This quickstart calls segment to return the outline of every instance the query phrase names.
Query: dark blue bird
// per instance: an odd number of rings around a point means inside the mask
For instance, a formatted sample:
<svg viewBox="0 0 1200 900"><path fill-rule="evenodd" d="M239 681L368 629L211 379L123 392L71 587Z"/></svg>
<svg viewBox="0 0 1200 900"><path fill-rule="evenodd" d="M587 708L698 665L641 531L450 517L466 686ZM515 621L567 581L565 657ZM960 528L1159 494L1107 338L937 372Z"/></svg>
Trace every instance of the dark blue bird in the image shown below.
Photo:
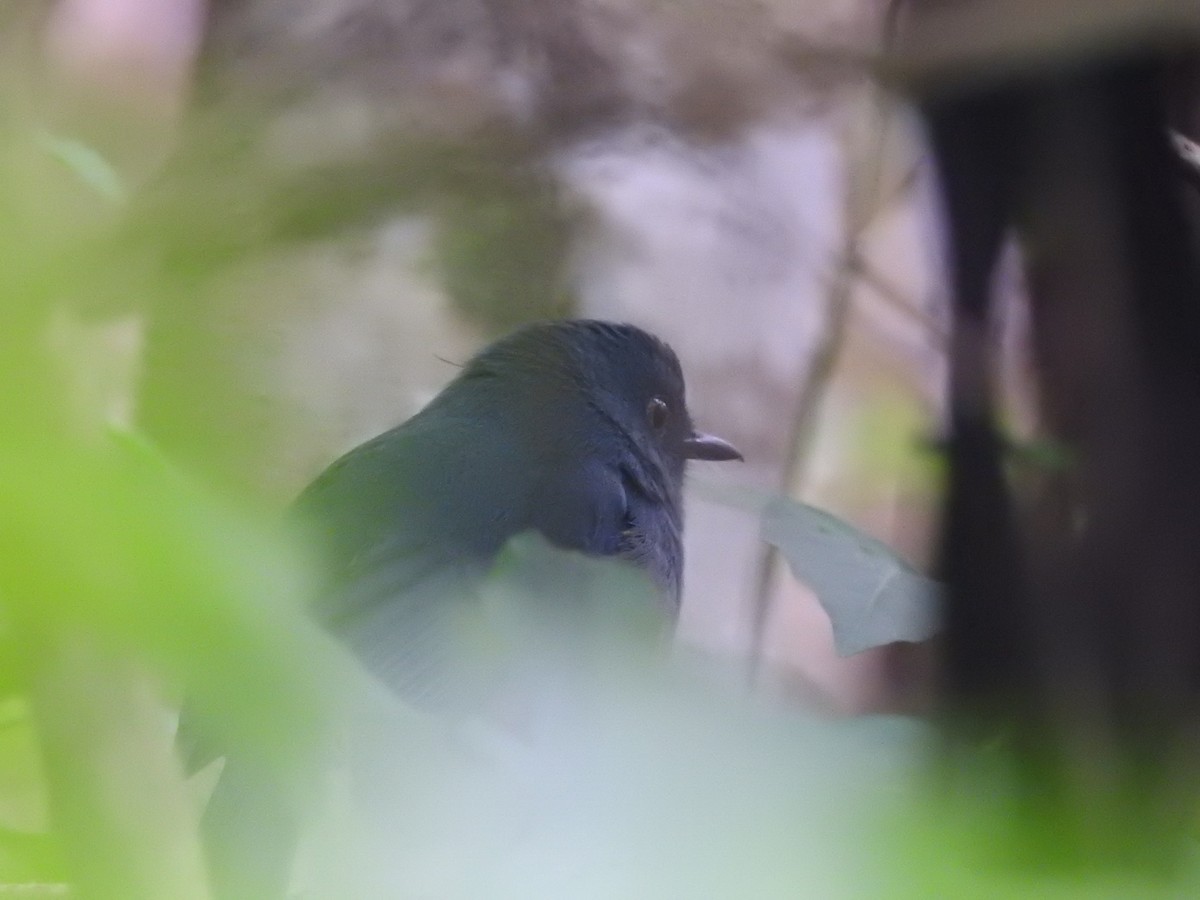
<svg viewBox="0 0 1200 900"><path fill-rule="evenodd" d="M623 557L645 570L659 587L664 608L673 618L679 607L683 560L681 491L687 460L732 460L741 455L727 442L695 431L686 406L683 377L677 357L666 344L635 326L587 320L544 323L525 327L482 351L429 405L405 423L348 452L323 472L298 498L295 512L313 528L326 554L323 616L374 672L410 698L437 707L445 679L448 616L440 606L465 593L510 537L534 529L555 545L593 555Z"/></svg>
<svg viewBox="0 0 1200 900"><path fill-rule="evenodd" d="M647 573L658 589L662 611L673 621L679 609L682 569L682 485L687 460L740 460L740 454L727 442L695 430L687 409L683 377L677 357L665 343L635 326L587 320L532 324L487 347L432 401L413 418L346 453L319 475L297 500L293 514L308 527L323 557L319 618L381 679L406 699L434 712L472 715L492 699L456 632L474 600L473 590L509 539L534 530L556 546L598 557L624 558ZM285 798L271 795L270 774L228 765L207 814L206 828L218 886L226 896L267 896L264 884L284 878L294 823L281 813Z"/></svg>

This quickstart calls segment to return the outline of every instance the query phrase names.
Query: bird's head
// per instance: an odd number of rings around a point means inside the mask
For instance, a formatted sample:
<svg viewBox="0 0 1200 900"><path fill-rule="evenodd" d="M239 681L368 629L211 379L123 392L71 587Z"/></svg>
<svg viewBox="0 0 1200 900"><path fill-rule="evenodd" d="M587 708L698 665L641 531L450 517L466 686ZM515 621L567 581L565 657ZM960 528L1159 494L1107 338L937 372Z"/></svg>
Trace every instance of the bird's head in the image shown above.
<svg viewBox="0 0 1200 900"><path fill-rule="evenodd" d="M544 427L555 428L555 415L567 405L586 404L588 415L598 417L616 433L652 482L658 480L650 473L661 473L671 490L679 487L687 460L723 461L743 458L729 442L695 429L686 402L684 381L678 358L667 344L636 326L593 320L568 320L529 325L493 345L472 363L477 375L524 373L529 398L545 409Z"/></svg>

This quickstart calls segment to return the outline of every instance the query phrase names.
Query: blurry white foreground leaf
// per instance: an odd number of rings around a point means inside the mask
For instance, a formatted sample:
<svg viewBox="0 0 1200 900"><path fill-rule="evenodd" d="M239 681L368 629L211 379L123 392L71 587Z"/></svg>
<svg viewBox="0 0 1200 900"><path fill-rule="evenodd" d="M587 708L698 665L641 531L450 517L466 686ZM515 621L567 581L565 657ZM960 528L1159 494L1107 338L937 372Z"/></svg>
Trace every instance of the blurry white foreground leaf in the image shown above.
<svg viewBox="0 0 1200 900"><path fill-rule="evenodd" d="M938 604L940 585L915 570L884 544L824 511L778 496L767 503L762 513L762 538L782 551L794 575L812 589L831 620L837 653L845 657L879 645L900 641L916 642L930 639L939 629Z"/></svg>

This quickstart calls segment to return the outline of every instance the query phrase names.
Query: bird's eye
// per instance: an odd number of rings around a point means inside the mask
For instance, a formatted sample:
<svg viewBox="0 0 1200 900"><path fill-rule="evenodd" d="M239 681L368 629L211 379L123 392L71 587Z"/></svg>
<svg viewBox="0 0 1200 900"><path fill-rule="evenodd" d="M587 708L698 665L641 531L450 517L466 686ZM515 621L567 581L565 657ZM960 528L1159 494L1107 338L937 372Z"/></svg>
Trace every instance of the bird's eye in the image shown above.
<svg viewBox="0 0 1200 900"><path fill-rule="evenodd" d="M647 406L647 419L653 429L660 431L666 426L669 415L669 408L666 402L660 398L656 397L650 400Z"/></svg>

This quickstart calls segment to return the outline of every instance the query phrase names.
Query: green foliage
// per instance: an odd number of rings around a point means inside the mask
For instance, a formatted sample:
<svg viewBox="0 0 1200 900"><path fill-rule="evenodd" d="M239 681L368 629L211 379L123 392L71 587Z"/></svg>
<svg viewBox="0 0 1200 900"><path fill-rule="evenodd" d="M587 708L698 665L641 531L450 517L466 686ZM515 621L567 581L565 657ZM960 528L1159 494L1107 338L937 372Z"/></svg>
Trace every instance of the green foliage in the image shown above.
<svg viewBox="0 0 1200 900"><path fill-rule="evenodd" d="M149 452L145 445L126 439L120 442L8 441L0 450L0 560L0 592L9 629L22 650L23 692L29 699L47 763L45 774L57 819L91 829L122 810L93 808L89 797L105 793L101 735L78 732L98 710L107 710L116 721L95 722L120 728L114 736L132 755L121 763L126 773L159 771L171 755L168 729L145 724L137 686L143 682L174 695L186 690L221 735L235 746L248 746L283 765L295 749L313 741L325 721L331 667L318 664L331 654L302 610L304 575L284 543L267 528L221 506ZM91 858L75 834L75 877L96 879L91 887L116 896L149 895L157 879L129 884L145 862L136 860L139 845L155 846L150 834L138 833L121 850L127 858ZM167 797L148 797L146 804L172 803ZM124 784L127 778L110 771L114 783ZM135 673L128 672L123 660L136 661ZM131 730L145 741L124 741ZM175 827L191 830L186 818Z"/></svg>
<svg viewBox="0 0 1200 900"><path fill-rule="evenodd" d="M127 190L120 175L103 156L93 148L79 141L46 133L40 136L40 143L51 157L62 163L66 170L99 195L114 203L123 202L127 197Z"/></svg>
<svg viewBox="0 0 1200 900"><path fill-rule="evenodd" d="M866 489L898 486L905 490L927 495L933 493L944 471L943 459L938 455L929 453L920 438L928 428L928 414L919 407L914 398L893 389L876 389L854 410L847 446L849 455L848 466L855 479L855 485Z"/></svg>
<svg viewBox="0 0 1200 900"><path fill-rule="evenodd" d="M0 189L4 268L0 272L0 376L7 387L0 405L0 817L0 883L71 882L81 895L97 897L203 897L205 877L195 833L197 811L176 759L169 709L184 693L201 713L214 738L283 768L330 732L337 698L363 678L305 612L308 578L293 539L277 525L180 473L147 439L128 431L97 432L93 410L80 410L68 387L85 360L65 358L51 339L53 322L69 300L86 305L95 284L89 262L106 219L79 219L73 213L121 199L122 185L98 153L70 139L17 140L0 144L8 177ZM124 248L113 245L107 265L120 265Z"/></svg>
<svg viewBox="0 0 1200 900"><path fill-rule="evenodd" d="M285 545L265 528L223 508L148 452L145 444L128 438L116 444L91 447L45 446L0 451L0 499L11 526L0 531L5 556L4 595L13 619L25 626L56 631L80 628L117 646L146 655L173 684L188 686L204 703L222 707L237 734L283 749L312 726L308 700L287 703L289 685L307 683L307 676L291 654L311 638L303 633L303 577ZM264 719L263 709L277 709Z"/></svg>

